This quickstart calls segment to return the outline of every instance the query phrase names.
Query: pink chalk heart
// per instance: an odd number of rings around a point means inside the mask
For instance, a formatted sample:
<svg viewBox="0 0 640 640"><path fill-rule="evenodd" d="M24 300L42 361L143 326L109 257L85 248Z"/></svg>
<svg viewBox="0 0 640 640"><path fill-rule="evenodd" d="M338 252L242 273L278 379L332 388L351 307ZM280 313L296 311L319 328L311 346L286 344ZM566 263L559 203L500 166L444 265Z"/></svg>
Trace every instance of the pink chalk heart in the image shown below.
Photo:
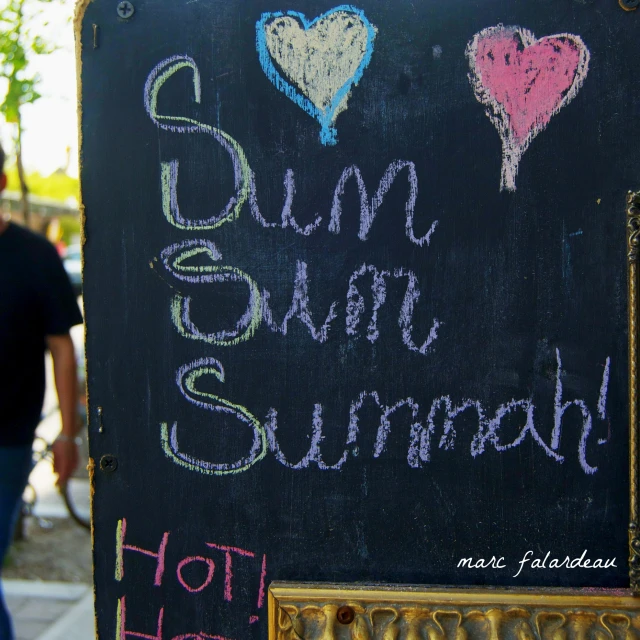
<svg viewBox="0 0 640 640"><path fill-rule="evenodd" d="M481 31L468 43L466 53L471 68L469 78L478 100L486 106L486 113L498 131L502 140L502 171L500 189L515 190L515 180L520 160L534 137L546 127L552 116L573 99L587 76L590 53L579 36L564 33L538 39L529 31L519 27L498 25Z"/></svg>

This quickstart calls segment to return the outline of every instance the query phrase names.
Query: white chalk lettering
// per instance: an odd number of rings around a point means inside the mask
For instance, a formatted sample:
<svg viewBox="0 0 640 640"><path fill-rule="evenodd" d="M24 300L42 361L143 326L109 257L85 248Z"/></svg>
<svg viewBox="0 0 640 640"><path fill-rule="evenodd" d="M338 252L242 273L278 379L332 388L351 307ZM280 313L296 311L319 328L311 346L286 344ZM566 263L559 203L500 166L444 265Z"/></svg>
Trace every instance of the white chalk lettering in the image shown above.
<svg viewBox="0 0 640 640"><path fill-rule="evenodd" d="M308 468L312 462L317 464L318 468L324 470L340 470L348 457L349 451L345 450L338 462L333 465L327 465L324 461L320 449L320 445L324 438L322 431L323 424L322 413L322 405L315 403L313 414L311 443L309 451L300 462L293 464L288 462L281 450L275 435L278 427L277 422L277 411L273 408L269 410L265 427L270 450L273 452L277 460L284 466L291 469L296 470Z"/></svg>
<svg viewBox="0 0 640 640"><path fill-rule="evenodd" d="M175 463L190 470L207 475L222 475L239 473L248 469L263 458L267 452L267 439L264 427L246 408L215 395L198 389L196 384L202 376L213 375L219 382L224 383L224 370L221 363L213 358L202 358L179 368L176 374L176 383L180 392L185 399L202 409L214 412L231 414L253 431L253 443L247 456L233 463L215 463L203 460L180 451L177 433L178 427L175 421L170 431L167 423L161 423L161 443L166 456Z"/></svg>
<svg viewBox="0 0 640 640"><path fill-rule="evenodd" d="M220 260L221 256L214 244L208 241L196 239L184 241L170 246L163 250L161 254L162 263L166 270L179 281L202 284L210 284L230 282L244 282L248 287L248 300L246 309L233 329L207 333L200 330L191 319L191 297L178 294L174 295L171 305L172 320L179 334L188 338L220 346L232 346L251 339L261 322L261 296L257 285L249 275L235 267L215 265L215 261ZM201 254L211 260L213 264L197 265L189 265L187 261Z"/></svg>
<svg viewBox="0 0 640 640"><path fill-rule="evenodd" d="M528 435L554 462L563 463L566 456L559 454L561 422L554 418L554 431L551 446L544 442L535 426L535 407L531 399L511 400L499 406L492 418L488 418L480 401L468 398L455 405L449 395L433 399L426 421L420 418L420 405L414 398L406 398L392 404L383 404L377 391L364 391L351 403L345 449L335 464L326 463L321 454L321 445L325 438L323 431L323 407L319 402L313 405L309 451L297 463L290 462L284 454L278 436L278 411L270 407L264 426L246 408L197 389L195 383L201 375L212 374L222 383L225 374L219 362L213 359L203 359L181 368L177 375L178 385L183 396L196 405L212 411L231 413L254 430L254 444L249 456L236 463L216 465L179 452L176 424L169 435L168 424L162 424L162 443L166 454L178 464L202 473L234 472L245 471L264 456L268 448L280 464L292 470L304 470L314 464L323 471L340 471L349 460L361 454L357 441L361 426L359 412L367 401L372 401L381 412L371 458L376 459L386 452L388 438L391 431L391 416L406 406L411 412L407 461L411 468L422 468L431 460L431 440L436 434L436 416L444 411L439 450L454 451L458 437L453 421L467 410L473 410L477 415L477 431L466 436L472 458L476 458L485 452L488 444L499 453L505 454L526 442ZM500 422L508 415L519 410L524 414L524 425L513 441L505 443L500 438ZM598 469L585 464L584 449L589 431L583 428L577 444L577 458L585 474L593 475ZM570 403L561 405L561 391L556 390L556 407L567 408ZM560 356L558 351L558 373L562 373ZM577 400L579 409L587 404L582 400Z"/></svg>
<svg viewBox="0 0 640 640"><path fill-rule="evenodd" d="M269 305L270 293L265 290L262 295L262 315L267 325L272 331L287 334L289 321L296 316L308 329L312 338L321 343L326 342L331 322L337 317L336 310L337 303L333 302L330 307L328 315L324 323L319 329L315 327L309 307L307 266L305 262L299 261L297 263L292 302L280 326L273 319L273 314Z"/></svg>
<svg viewBox="0 0 640 640"><path fill-rule="evenodd" d="M177 193L178 168L179 164L177 160L161 163L161 182L163 211L166 218L171 224L183 230L204 229L214 229L225 223L237 219L249 193L251 171L243 150L233 138L223 131L184 116L162 115L158 113L157 106L160 89L169 78L182 69L189 69L193 72L194 94L195 102L200 104L201 94L201 81L199 71L193 59L188 56L173 56L162 61L150 73L145 84L144 97L145 108L150 118L158 128L182 134L203 133L210 135L222 146L229 155L233 167L236 192L229 200L222 212L205 219L186 219L181 215L178 204Z"/></svg>
<svg viewBox="0 0 640 640"><path fill-rule="evenodd" d="M294 174L292 170L288 169L285 175L284 183L285 197L281 218L281 223L275 222L267 222L261 213L258 205L255 180L255 176L252 172L250 185L249 204L253 218L264 228L270 228L279 227L283 229L290 227L303 236L308 236L316 230L322 221L322 219L319 215L314 222L305 226L304 228L299 226L292 213L293 198L295 194L295 187Z"/></svg>
<svg viewBox="0 0 640 640"><path fill-rule="evenodd" d="M403 343L412 351L418 352L423 355L427 355L431 350L431 346L438 336L438 330L441 325L440 321L434 318L429 334L425 342L419 348L412 338L413 328L412 323L414 308L420 297L417 278L411 270L397 269L394 272L394 278L408 277L407 289L401 309L398 323L402 332Z"/></svg>
<svg viewBox="0 0 640 640"><path fill-rule="evenodd" d="M335 188L329 227L329 231L335 234L339 234L342 211L342 199L347 181L351 178L355 178L357 184L360 200L360 226L358 236L360 240L365 241L384 198L398 175L403 169L408 168L409 195L405 207L406 220L405 227L406 234L410 241L418 246L429 245L431 239L439 220L433 222L428 232L423 237L416 237L414 233L414 215L418 192L418 181L414 163L409 161L394 161L389 166L381 179L377 190L369 205L368 192L359 168L355 165L345 168Z"/></svg>
<svg viewBox="0 0 640 640"><path fill-rule="evenodd" d="M296 192L293 169L286 169L284 180L284 201L280 222L269 222L261 212L258 203L255 175L240 144L223 130L182 115L165 115L158 112L158 97L161 89L167 81L180 70L187 69L192 72L195 103L200 103L202 94L200 72L194 60L187 55L177 55L165 59L155 66L147 78L144 91L144 106L152 122L160 129L180 134L191 134L198 133L210 135L228 153L234 173L235 192L221 211L205 218L186 218L180 209L178 199L178 183L179 161L175 159L160 162L160 178L163 214L169 223L182 230L212 230L227 222L233 222L238 218L243 207L248 202L253 219L264 228L290 228L304 236L309 236L320 227L323 217L317 216L313 222L301 227L292 213L293 199ZM405 233L410 242L421 247L430 244L431 238L438 224L438 220L433 221L425 235L416 236L414 229L415 210L418 194L418 180L415 164L407 160L394 160L388 165L370 202L367 190L359 168L353 165L344 169L335 187L328 231L335 234L340 233L340 220L342 213L342 199L347 181L352 177L356 178L360 199L360 223L358 238L365 241L386 195L400 173L406 169L409 190L405 206Z"/></svg>
<svg viewBox="0 0 640 640"><path fill-rule="evenodd" d="M555 452L559 448L561 439L563 417L566 411L572 406L579 408L583 419L583 425L579 448L579 456L580 464L585 473L589 474L593 474L597 471L597 467L590 466L586 460L586 449L587 441L592 429L592 416L584 400L577 399L563 403L562 366L561 358L559 349L556 349L557 364L556 387L554 405L554 428L552 434L551 447ZM606 397L606 385L608 382L609 368L605 368L598 407L602 406L605 402L600 400L603 396L602 387L604 387Z"/></svg>
<svg viewBox="0 0 640 640"><path fill-rule="evenodd" d="M350 277L347 298L346 323L346 335L356 335L360 317L365 311L365 302L356 285L356 281L367 273L372 273L373 279L371 288L373 299L372 313L370 322L367 328L367 339L372 343L376 341L379 336L377 321L378 312L386 300L386 284L385 277L391 276L389 271L379 271L373 266L364 264Z"/></svg>
<svg viewBox="0 0 640 640"><path fill-rule="evenodd" d="M600 392L598 403L598 414L600 419L603 420L607 419L606 406L610 373L611 361L610 356L606 360Z"/></svg>
<svg viewBox="0 0 640 640"><path fill-rule="evenodd" d="M378 458L384 451L386 446L386 442L391 428L391 423L389 419L396 411L406 406L411 409L412 416L411 433L420 427L420 423L418 419L419 406L411 397L398 402L391 406L383 408L380 423L377 434L373 454L374 458Z"/></svg>

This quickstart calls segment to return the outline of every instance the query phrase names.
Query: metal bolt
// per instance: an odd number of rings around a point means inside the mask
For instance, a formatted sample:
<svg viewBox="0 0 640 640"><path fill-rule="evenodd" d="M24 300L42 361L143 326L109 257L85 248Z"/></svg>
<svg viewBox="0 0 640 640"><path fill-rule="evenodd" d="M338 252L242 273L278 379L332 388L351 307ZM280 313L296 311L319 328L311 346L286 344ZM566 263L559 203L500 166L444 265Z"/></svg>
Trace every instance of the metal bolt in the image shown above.
<svg viewBox="0 0 640 640"><path fill-rule="evenodd" d="M352 623L355 618L355 612L352 607L348 606L343 606L338 609L337 614L337 618L338 622L344 625L348 625Z"/></svg>
<svg viewBox="0 0 640 640"><path fill-rule="evenodd" d="M619 4L622 9L626 11L632 11L637 9L640 4L640 0L619 0Z"/></svg>
<svg viewBox="0 0 640 640"><path fill-rule="evenodd" d="M100 462L100 467L103 472L110 473L115 472L118 466L118 461L116 457L107 453L106 455L102 456Z"/></svg>
<svg viewBox="0 0 640 640"><path fill-rule="evenodd" d="M133 4L127 0L122 0L124 1L119 2L117 6L117 13L119 17L123 19L127 19L131 18L135 11Z"/></svg>

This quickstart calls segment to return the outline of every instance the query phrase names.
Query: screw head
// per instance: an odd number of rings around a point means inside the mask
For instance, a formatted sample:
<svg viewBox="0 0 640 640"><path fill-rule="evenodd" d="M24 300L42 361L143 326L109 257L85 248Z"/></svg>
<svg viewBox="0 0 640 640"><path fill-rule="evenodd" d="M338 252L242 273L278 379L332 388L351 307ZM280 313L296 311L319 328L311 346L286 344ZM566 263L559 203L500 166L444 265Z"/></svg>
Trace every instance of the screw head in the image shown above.
<svg viewBox="0 0 640 640"><path fill-rule="evenodd" d="M620 7L626 11L632 11L637 9L640 4L640 0L619 0Z"/></svg>
<svg viewBox="0 0 640 640"><path fill-rule="evenodd" d="M100 468L103 472L107 473L111 473L117 470L118 465L118 461L116 457L110 454L106 454L101 457L100 462Z"/></svg>
<svg viewBox="0 0 640 640"><path fill-rule="evenodd" d="M343 606L338 609L337 614L337 618L338 622L344 625L348 625L352 623L355 618L355 612L352 607L348 606Z"/></svg>
<svg viewBox="0 0 640 640"><path fill-rule="evenodd" d="M135 11L133 4L127 0L123 0L117 4L117 12L118 16L122 19L128 19L132 17Z"/></svg>

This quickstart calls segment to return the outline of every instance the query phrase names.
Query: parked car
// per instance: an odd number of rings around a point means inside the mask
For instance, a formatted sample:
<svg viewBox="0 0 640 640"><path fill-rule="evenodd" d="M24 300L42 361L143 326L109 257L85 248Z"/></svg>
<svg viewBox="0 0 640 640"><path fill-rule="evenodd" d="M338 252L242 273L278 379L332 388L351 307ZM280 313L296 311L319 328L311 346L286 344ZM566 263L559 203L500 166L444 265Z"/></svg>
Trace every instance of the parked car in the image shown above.
<svg viewBox="0 0 640 640"><path fill-rule="evenodd" d="M82 270L81 247L78 243L67 247L63 260L64 267L68 275L76 295L81 295L82 291Z"/></svg>

